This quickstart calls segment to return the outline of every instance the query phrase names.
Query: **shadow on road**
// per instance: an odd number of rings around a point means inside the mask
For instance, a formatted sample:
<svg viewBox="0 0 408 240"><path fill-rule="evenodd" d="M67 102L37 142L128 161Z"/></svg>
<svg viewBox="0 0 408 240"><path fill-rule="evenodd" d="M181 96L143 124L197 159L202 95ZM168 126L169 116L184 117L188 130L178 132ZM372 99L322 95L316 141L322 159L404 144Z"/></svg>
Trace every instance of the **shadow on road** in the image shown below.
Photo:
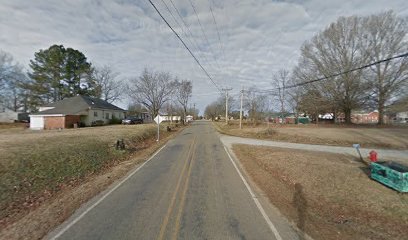
<svg viewBox="0 0 408 240"><path fill-rule="evenodd" d="M302 186L300 183L296 183L295 186L295 191L293 197L293 204L296 210L297 214L297 222L296 220L297 226L301 232L298 238L302 240L306 238L305 237L304 230L305 232L305 225L307 206L307 201L304 195Z"/></svg>

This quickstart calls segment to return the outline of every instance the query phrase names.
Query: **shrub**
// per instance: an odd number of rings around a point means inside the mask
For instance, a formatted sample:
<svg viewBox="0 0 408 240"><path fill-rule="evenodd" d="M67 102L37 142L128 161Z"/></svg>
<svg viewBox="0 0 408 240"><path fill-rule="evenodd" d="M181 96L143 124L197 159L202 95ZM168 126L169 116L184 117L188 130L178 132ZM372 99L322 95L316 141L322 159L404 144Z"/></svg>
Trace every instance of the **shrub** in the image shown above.
<svg viewBox="0 0 408 240"><path fill-rule="evenodd" d="M114 116L113 116L111 120L110 118L109 124L121 124L122 123L121 119L117 118Z"/></svg>

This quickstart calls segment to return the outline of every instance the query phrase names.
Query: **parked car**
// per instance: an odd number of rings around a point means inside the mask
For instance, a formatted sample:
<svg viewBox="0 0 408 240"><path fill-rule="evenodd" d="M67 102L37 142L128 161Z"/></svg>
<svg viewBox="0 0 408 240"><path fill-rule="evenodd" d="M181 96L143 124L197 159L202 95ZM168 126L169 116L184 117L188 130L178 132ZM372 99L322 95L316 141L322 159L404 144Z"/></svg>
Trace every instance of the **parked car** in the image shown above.
<svg viewBox="0 0 408 240"><path fill-rule="evenodd" d="M143 123L143 119L138 117L137 117L132 116L128 117L122 120L122 124L141 124Z"/></svg>

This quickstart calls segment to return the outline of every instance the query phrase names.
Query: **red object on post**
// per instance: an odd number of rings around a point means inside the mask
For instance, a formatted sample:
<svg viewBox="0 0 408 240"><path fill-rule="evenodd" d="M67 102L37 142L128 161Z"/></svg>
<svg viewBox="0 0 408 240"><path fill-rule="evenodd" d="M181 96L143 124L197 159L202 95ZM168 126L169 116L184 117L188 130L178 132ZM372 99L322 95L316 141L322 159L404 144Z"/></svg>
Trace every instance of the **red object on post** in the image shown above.
<svg viewBox="0 0 408 240"><path fill-rule="evenodd" d="M371 161L372 162L376 162L378 160L377 157L377 152L373 150L369 152L369 157Z"/></svg>

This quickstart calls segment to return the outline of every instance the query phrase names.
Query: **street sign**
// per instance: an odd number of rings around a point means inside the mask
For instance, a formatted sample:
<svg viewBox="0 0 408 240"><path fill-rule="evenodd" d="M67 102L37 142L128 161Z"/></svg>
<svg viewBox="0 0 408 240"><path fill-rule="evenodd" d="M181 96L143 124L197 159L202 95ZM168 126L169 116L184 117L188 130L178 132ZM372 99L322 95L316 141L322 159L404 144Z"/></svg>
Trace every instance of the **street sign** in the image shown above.
<svg viewBox="0 0 408 240"><path fill-rule="evenodd" d="M154 120L157 124L157 139L156 141L158 142L160 138L160 124L164 119L163 117L158 114L154 119Z"/></svg>
<svg viewBox="0 0 408 240"><path fill-rule="evenodd" d="M154 118L154 121L158 124L160 124L164 119L162 116L158 115Z"/></svg>

